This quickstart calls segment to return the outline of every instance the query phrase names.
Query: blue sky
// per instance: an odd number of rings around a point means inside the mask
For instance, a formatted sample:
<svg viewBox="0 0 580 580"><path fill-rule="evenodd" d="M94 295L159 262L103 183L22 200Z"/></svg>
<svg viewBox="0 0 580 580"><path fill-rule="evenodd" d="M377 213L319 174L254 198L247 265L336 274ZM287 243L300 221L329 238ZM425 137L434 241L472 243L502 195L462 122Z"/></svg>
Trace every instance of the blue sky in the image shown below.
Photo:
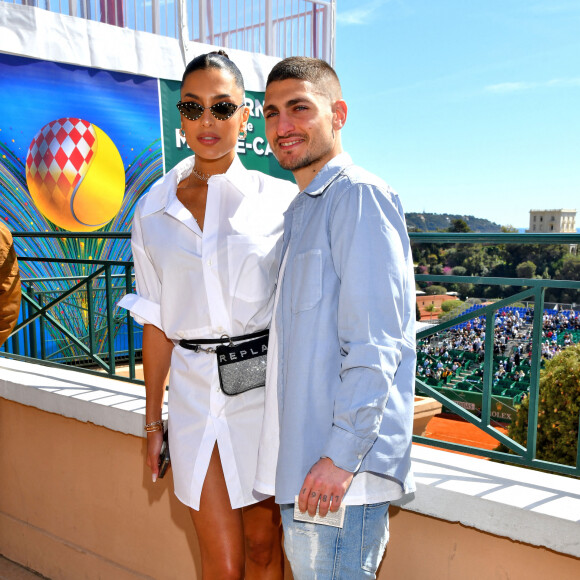
<svg viewBox="0 0 580 580"><path fill-rule="evenodd" d="M349 111L342 144L355 161L382 177L398 191L406 211L465 214L485 218L504 225L527 227L530 209L578 209L577 227L580 223L580 0L337 0L336 65Z"/></svg>

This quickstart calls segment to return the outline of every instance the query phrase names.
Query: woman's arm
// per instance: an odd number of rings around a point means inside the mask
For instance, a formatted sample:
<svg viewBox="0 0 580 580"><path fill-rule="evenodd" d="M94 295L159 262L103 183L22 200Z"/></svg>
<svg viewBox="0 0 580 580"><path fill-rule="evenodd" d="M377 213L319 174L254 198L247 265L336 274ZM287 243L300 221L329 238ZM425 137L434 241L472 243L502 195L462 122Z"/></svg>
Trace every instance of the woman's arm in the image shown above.
<svg viewBox="0 0 580 580"><path fill-rule="evenodd" d="M146 424L161 420L162 414L162 408L166 384L169 371L173 344L160 329L151 324L145 324L143 330L143 364L146 393ZM158 461L163 439L163 430L147 433L147 465L151 468L153 483L158 477Z"/></svg>

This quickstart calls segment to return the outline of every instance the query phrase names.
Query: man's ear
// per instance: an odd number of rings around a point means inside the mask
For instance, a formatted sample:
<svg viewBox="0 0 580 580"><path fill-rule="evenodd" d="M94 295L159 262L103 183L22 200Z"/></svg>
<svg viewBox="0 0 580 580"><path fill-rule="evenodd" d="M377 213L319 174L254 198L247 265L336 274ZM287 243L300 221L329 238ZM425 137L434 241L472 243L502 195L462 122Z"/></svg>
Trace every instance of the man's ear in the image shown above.
<svg viewBox="0 0 580 580"><path fill-rule="evenodd" d="M343 128L345 124L347 116L347 106L345 100L336 100L333 106L333 130L339 130Z"/></svg>

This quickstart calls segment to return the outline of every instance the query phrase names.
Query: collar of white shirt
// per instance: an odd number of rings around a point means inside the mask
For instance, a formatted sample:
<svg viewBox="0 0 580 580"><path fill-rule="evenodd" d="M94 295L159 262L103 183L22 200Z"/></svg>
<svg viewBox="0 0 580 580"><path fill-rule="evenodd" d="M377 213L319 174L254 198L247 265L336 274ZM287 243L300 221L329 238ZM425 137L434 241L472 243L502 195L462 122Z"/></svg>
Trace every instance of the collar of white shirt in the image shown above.
<svg viewBox="0 0 580 580"><path fill-rule="evenodd" d="M176 194L177 184L190 174L195 162L195 156L190 156L180 162L162 178L153 185L151 189L147 194L140 209L142 216L148 215L158 211L166 209L171 203ZM210 182L214 179L221 179L225 178L230 184L244 196L249 196L256 192L259 188L255 182L255 176L243 166L238 156L236 156L225 174L210 178Z"/></svg>

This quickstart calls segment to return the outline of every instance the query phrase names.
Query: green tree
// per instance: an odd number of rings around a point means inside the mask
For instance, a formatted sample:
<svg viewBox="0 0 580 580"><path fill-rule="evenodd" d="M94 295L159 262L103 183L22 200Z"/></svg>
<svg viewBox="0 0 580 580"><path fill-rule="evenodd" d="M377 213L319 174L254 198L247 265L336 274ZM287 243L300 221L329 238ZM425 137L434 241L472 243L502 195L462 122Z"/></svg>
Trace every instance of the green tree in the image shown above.
<svg viewBox="0 0 580 580"><path fill-rule="evenodd" d="M458 292L460 296L461 300L466 300L469 296L473 297L475 289L475 285L471 283L458 283L456 286Z"/></svg>
<svg viewBox="0 0 580 580"><path fill-rule="evenodd" d="M521 263L516 266L516 273L519 278L524 278L529 279L533 278L536 272L536 268L537 268L535 263L531 261L526 261Z"/></svg>
<svg viewBox="0 0 580 580"><path fill-rule="evenodd" d="M458 308L462 306L462 302L458 300L446 300L442 302L441 306L441 310L444 312L449 312Z"/></svg>
<svg viewBox="0 0 580 580"><path fill-rule="evenodd" d="M473 231L464 220L460 219L454 219L451 223L447 230L448 232L457 233L465 233Z"/></svg>
<svg viewBox="0 0 580 580"><path fill-rule="evenodd" d="M537 443L537 458L561 464L574 465L576 461L580 407L580 344L569 347L549 361L540 374ZM529 398L525 398L517 409L516 418L508 427L508 436L526 447L529 409ZM500 445L497 450L507 452L506 446Z"/></svg>
<svg viewBox="0 0 580 580"><path fill-rule="evenodd" d="M426 258L427 263L431 266L432 266L439 263L439 257L437 254L433 253L434 254L429 254Z"/></svg>
<svg viewBox="0 0 580 580"><path fill-rule="evenodd" d="M527 261L533 262L536 266L536 271L540 273L547 271L548 275L553 278L557 270L561 267L564 257L569 254L569 246L565 245L541 244L506 244L506 260L511 266L513 275L515 274L517 265Z"/></svg>
<svg viewBox="0 0 580 580"><path fill-rule="evenodd" d="M445 294L447 293L447 289L443 286L437 285L430 285L432 286L428 286L425 290L426 295L438 295Z"/></svg>
<svg viewBox="0 0 580 580"><path fill-rule="evenodd" d="M556 278L559 279L573 280L577 281L580 280L580 256L570 254L563 258L561 267L556 274Z"/></svg>

